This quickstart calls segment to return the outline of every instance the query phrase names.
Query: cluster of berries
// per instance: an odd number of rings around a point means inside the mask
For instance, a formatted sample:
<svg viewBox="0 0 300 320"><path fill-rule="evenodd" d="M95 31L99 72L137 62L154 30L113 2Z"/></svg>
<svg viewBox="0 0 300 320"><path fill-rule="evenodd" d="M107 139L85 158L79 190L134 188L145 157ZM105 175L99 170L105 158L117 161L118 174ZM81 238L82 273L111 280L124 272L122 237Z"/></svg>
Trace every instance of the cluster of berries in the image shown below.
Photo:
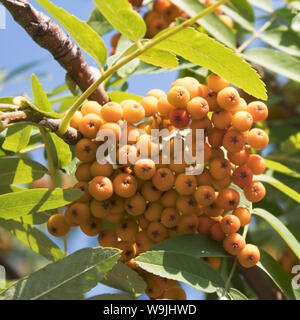
<svg viewBox="0 0 300 320"><path fill-rule="evenodd" d="M146 38L150 39L163 30L175 23L176 19L181 17L185 19L189 17L185 12L175 5L168 0L155 0L151 9L144 14L144 20L146 24L147 28ZM229 28L233 28L233 22L230 17L224 14L220 8L216 8L215 12L220 18ZM121 35L119 33L114 35L111 39L111 47L112 45L111 55L114 55L119 39ZM139 8L143 5L143 0L128 0L134 7ZM211 6L215 2L211 0L203 0L202 2L207 6Z"/></svg>
<svg viewBox="0 0 300 320"><path fill-rule="evenodd" d="M98 236L99 244L103 247L115 247L123 250L120 260L139 272L147 283L147 294L152 298L184 299L185 293L174 281L155 276L140 269L134 261L135 257L144 252L155 244L177 235L198 233L210 235L213 240L223 242L224 249L232 255L236 256L243 267L252 267L260 260L260 253L256 246L247 243L238 230L250 223L251 215L249 209L240 205L240 194L234 184L243 189L245 197L252 202L260 201L265 195L265 188L261 182L253 180L253 175L262 174L265 170L265 163L263 158L257 154L250 154L250 149L260 150L268 144L268 136L262 129L252 128L253 123L265 120L268 114L268 109L264 103L257 101L247 104L234 87L222 77L212 74L207 78L207 85L201 84L197 79L190 77L180 78L175 81L167 94L159 89L150 90L140 102L132 100L126 100L120 103L110 102L102 106L93 101L85 102L72 118L71 126L79 130L84 137L75 145L75 155L81 161L75 173L78 182L74 187L83 191L82 197L68 206L65 214L58 214L51 216L48 222L48 232L55 236L65 236L71 227L78 226L87 236ZM191 145L193 155L200 148L204 153L204 170L198 174L190 174L191 170L197 166L187 163L184 156L188 151L183 148L179 154L175 148L175 135L169 139L170 153L169 163L165 163L162 141L156 142L151 134L152 129L164 129L180 134L189 130L192 137L196 136L197 129L204 129L204 141L202 145L194 141ZM96 161L97 149L109 140L97 141L96 135L104 129L119 142L124 124L126 124L126 133L131 139L125 145L117 143L115 147L117 155L115 163ZM220 265L220 256L203 259L217 270ZM141 150L147 150L147 157L141 157ZM115 227L108 229L105 224L106 220ZM151 155L156 155L159 161L154 161Z"/></svg>

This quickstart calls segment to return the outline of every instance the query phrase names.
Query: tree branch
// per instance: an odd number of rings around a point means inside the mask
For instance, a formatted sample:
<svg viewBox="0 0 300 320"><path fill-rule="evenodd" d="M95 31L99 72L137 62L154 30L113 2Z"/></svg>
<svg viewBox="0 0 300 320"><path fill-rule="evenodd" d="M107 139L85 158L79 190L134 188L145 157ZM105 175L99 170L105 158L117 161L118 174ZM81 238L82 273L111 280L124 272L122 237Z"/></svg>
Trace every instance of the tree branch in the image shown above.
<svg viewBox="0 0 300 320"><path fill-rule="evenodd" d="M65 141L68 145L75 145L82 137L81 133L77 130L69 126L67 130L63 135L58 132L59 126L62 120L58 119L47 118L42 115L37 113L30 110L20 110L12 112L0 113L0 128L4 129L5 128L12 124L25 122L39 126L43 126L56 134Z"/></svg>
<svg viewBox="0 0 300 320"><path fill-rule="evenodd" d="M34 41L39 45L50 52L53 56L77 84L83 92L93 83L94 83L96 79L83 56L80 48L74 44L66 34L62 30L62 29L47 16L41 12L37 11L27 0L1 0L0 1L7 9L11 14L16 22L21 25ZM102 86L98 86L98 87L89 98L98 102L102 105L109 101L108 95L107 94Z"/></svg>

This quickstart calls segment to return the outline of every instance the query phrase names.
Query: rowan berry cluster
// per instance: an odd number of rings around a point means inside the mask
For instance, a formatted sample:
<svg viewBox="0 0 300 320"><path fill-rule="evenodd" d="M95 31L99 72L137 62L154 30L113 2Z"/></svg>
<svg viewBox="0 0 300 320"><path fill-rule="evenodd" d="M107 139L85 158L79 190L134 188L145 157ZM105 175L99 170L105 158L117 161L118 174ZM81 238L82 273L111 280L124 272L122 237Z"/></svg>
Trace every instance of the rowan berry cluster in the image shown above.
<svg viewBox="0 0 300 320"><path fill-rule="evenodd" d="M185 19L189 17L185 12L175 5L169 0L155 0L151 9L146 12L143 17L147 27L147 32L145 37L149 39L153 38L156 34L172 25L176 20L176 19L181 17ZM230 17L224 14L220 8L215 9L215 13L219 15L220 19L230 28L233 28L233 22ZM119 33L114 35L111 39L111 47L112 45L111 55L114 55L119 39L121 35ZM135 8L140 8L143 4L143 0L128 0ZM200 1L207 6L211 6L215 2L211 0L204 0Z"/></svg>
<svg viewBox="0 0 300 320"><path fill-rule="evenodd" d="M195 78L187 77L178 79L173 83L167 94L159 89L152 90L139 102L132 100L126 100L120 103L110 102L102 106L92 101L84 103L72 118L71 126L79 130L84 136L75 147L75 155L81 161L76 170L75 175L78 181L73 188L78 188L84 192L77 201L69 205L65 213L52 216L47 223L50 234L63 237L71 227L79 226L83 233L89 236L98 236L99 244L103 247L115 247L122 250L121 260L140 273L148 284L147 293L151 299L161 298L184 299L185 293L174 281L155 276L140 269L133 259L157 243L178 235L199 233L210 235L213 240L222 242L224 248L228 253L237 257L240 264L245 267L252 267L260 260L260 252L256 246L246 243L239 230L250 223L251 215L249 209L240 205L240 194L234 184L242 189L247 200L254 202L262 200L266 192L262 183L253 179L253 175L262 174L266 168L264 159L257 154L251 154L251 150L262 150L268 143L268 135L262 129L252 128L253 124L263 121L267 118L268 110L264 102L256 101L247 104L236 89L225 79L212 73L207 79L207 85L201 84ZM189 129L193 138L199 129L204 130L204 141L203 146L196 141L191 144L192 154L196 153L199 148L204 152L204 170L196 175L191 174L198 164L192 165L186 162L184 155L188 150L182 150L180 163L176 163L179 155L175 150L174 135L170 139L170 163L164 163L162 142L154 143L151 129L168 128L170 132L183 133ZM127 135L132 138L124 145L119 144L115 146L117 153L116 163L101 163L96 160L97 148L107 142L96 139L97 133L105 128L118 141L125 123L127 123ZM213 268L218 269L221 262L220 257L204 258ZM105 220L116 226L111 229L104 228ZM148 151L148 157L141 157L141 149ZM158 163L151 158L153 154L158 157ZM121 157L124 161L120 164Z"/></svg>

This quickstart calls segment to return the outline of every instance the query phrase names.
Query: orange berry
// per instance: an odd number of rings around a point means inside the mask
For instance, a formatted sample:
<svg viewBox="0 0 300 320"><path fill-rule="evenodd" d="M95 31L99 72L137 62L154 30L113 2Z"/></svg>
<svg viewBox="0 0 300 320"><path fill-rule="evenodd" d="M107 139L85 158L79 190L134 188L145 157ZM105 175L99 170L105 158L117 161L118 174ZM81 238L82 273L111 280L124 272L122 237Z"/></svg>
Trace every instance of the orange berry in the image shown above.
<svg viewBox="0 0 300 320"><path fill-rule="evenodd" d="M155 187L151 181L147 181L146 183L142 185L141 192L145 200L152 202L157 201L160 199L162 192L163 191L161 191Z"/></svg>
<svg viewBox="0 0 300 320"><path fill-rule="evenodd" d="M224 136L223 141L223 145L225 149L229 152L238 152L242 150L245 144L245 138L243 134L238 131L234 130L229 130Z"/></svg>
<svg viewBox="0 0 300 320"><path fill-rule="evenodd" d="M92 176L92 177L101 176L109 177L112 175L113 171L113 166L109 163L108 162L104 164L99 163L98 161L94 161L90 167L90 172Z"/></svg>
<svg viewBox="0 0 300 320"><path fill-rule="evenodd" d="M203 172L199 175L196 176L197 181L198 185L198 186L203 185L210 185L212 182L212 177L208 169L206 168L204 168Z"/></svg>
<svg viewBox="0 0 300 320"><path fill-rule="evenodd" d="M202 90L200 84L198 80L192 77L183 77L185 78L180 78L176 80L171 84L171 88L176 87L174 86L179 86L183 87L188 91L190 95L190 99L192 99L194 98L202 95Z"/></svg>
<svg viewBox="0 0 300 320"><path fill-rule="evenodd" d="M254 149L256 150L260 150L264 148L268 145L269 141L269 138L267 134L264 130L256 128L250 130L247 136L247 141L250 146Z"/></svg>
<svg viewBox="0 0 300 320"><path fill-rule="evenodd" d="M219 129L227 129L231 124L233 116L232 113L226 110L222 109L215 111L212 116L212 119L211 119L214 126L215 127Z"/></svg>
<svg viewBox="0 0 300 320"><path fill-rule="evenodd" d="M219 270L219 269L221 265L221 258L219 257L203 257L205 258L201 258L210 265L213 269L218 270Z"/></svg>
<svg viewBox="0 0 300 320"><path fill-rule="evenodd" d="M199 186L195 192L194 195L195 199L200 205L207 206L214 202L215 200L215 193L214 189L210 186L206 185L208 186L203 185L205 186Z"/></svg>
<svg viewBox="0 0 300 320"><path fill-rule="evenodd" d="M135 163L134 168L135 175L140 179L143 180L148 180L152 178L156 171L156 166L153 160L149 159L140 159Z"/></svg>
<svg viewBox="0 0 300 320"><path fill-rule="evenodd" d="M213 179L212 183L215 188L219 190L224 189L228 187L229 187L232 182L232 177L229 175L223 178L224 179L217 180Z"/></svg>
<svg viewBox="0 0 300 320"><path fill-rule="evenodd" d="M240 166L244 165L248 162L250 154L250 147L245 145L242 150L241 150L237 152L228 152L227 155L228 159L234 164Z"/></svg>
<svg viewBox="0 0 300 320"><path fill-rule="evenodd" d="M100 129L105 136L110 137L113 139L115 139L116 142L118 142L121 135L121 129L119 125L119 124L112 122L105 122L100 128Z"/></svg>
<svg viewBox="0 0 300 320"><path fill-rule="evenodd" d="M143 107L145 111L145 116L148 117L155 115L157 113L158 109L157 107L158 99L152 96L146 96L146 97L142 99L140 103Z"/></svg>
<svg viewBox="0 0 300 320"><path fill-rule="evenodd" d="M66 222L71 226L79 225L88 219L88 218L90 214L89 205L86 203L73 203L67 210L65 218L66 218Z"/></svg>
<svg viewBox="0 0 300 320"><path fill-rule="evenodd" d="M90 210L93 216L97 218L103 218L107 216L110 210L111 205L109 200L102 201L98 201L94 199L90 202Z"/></svg>
<svg viewBox="0 0 300 320"><path fill-rule="evenodd" d="M116 235L124 241L132 241L135 237L138 231L138 226L135 220L129 218L121 221L116 225Z"/></svg>
<svg viewBox="0 0 300 320"><path fill-rule="evenodd" d="M214 148L218 148L222 146L224 136L226 132L225 130L216 128L209 128L207 134L209 144Z"/></svg>
<svg viewBox="0 0 300 320"><path fill-rule="evenodd" d="M234 210L232 214L236 216L237 216L240 221L241 226L245 226L249 224L251 220L251 214L248 209L241 207L239 207Z"/></svg>
<svg viewBox="0 0 300 320"><path fill-rule="evenodd" d="M144 198L138 193L131 197L126 199L124 205L124 207L126 211L129 215L136 216L143 214L146 208L146 202Z"/></svg>
<svg viewBox="0 0 300 320"><path fill-rule="evenodd" d="M156 35L156 34L165 29L168 27L168 22L163 18L159 18L161 17L157 18L152 21L151 21L148 32L149 32L151 38L152 37Z"/></svg>
<svg viewBox="0 0 300 320"><path fill-rule="evenodd" d="M197 181L194 175L187 175L184 173L180 173L176 178L174 186L176 191L181 195L189 195L193 194L196 189L197 185Z"/></svg>
<svg viewBox="0 0 300 320"><path fill-rule="evenodd" d="M194 97L188 102L187 107L188 112L189 112L192 119L193 120L203 119L208 113L210 109L209 108L208 102L203 98L201 97Z"/></svg>
<svg viewBox="0 0 300 320"><path fill-rule="evenodd" d="M198 227L197 229L200 234L208 234L210 233L210 229L215 223L215 221L214 221L205 215L200 215L202 216L198 217Z"/></svg>
<svg viewBox="0 0 300 320"><path fill-rule="evenodd" d="M155 187L159 190L162 191L166 191L170 190L173 186L174 185L175 177L170 169L166 168L159 168L155 173L153 177L152 178L152 182Z"/></svg>
<svg viewBox="0 0 300 320"><path fill-rule="evenodd" d="M246 166L240 166L233 171L232 178L233 182L238 186L242 188L246 187L248 185L252 182L253 174L251 170Z"/></svg>
<svg viewBox="0 0 300 320"><path fill-rule="evenodd" d="M210 167L209 172L210 174L214 179L219 180L223 179L231 174L231 164L229 160L222 158L215 158L211 160L210 159L209 166Z"/></svg>
<svg viewBox="0 0 300 320"><path fill-rule="evenodd" d="M84 193L77 199L77 202L85 202L90 200L91 196L90 196L88 188L89 186L87 182L82 181L77 183L73 186L74 190L75 188L80 190Z"/></svg>
<svg viewBox="0 0 300 320"><path fill-rule="evenodd" d="M204 209L203 209L205 214L210 217L219 217L224 213L224 209L221 207L220 208L215 200L214 202L209 205L204 207Z"/></svg>
<svg viewBox="0 0 300 320"><path fill-rule="evenodd" d="M144 215L147 220L151 222L154 221L159 221L161 216L161 214L163 210L163 206L158 202L152 202L148 203L146 210L144 214Z"/></svg>
<svg viewBox="0 0 300 320"><path fill-rule="evenodd" d="M129 241L119 241L121 242L117 242L116 247L117 248L121 250L122 250L122 252L119 260L123 262L129 261L130 260L136 256L137 251L136 244Z"/></svg>
<svg viewBox="0 0 300 320"><path fill-rule="evenodd" d="M50 234L57 237L62 237L66 235L69 231L70 229L70 225L67 223L65 218L63 214L53 214L48 220L47 225L47 229Z"/></svg>
<svg viewBox="0 0 300 320"><path fill-rule="evenodd" d="M119 40L121 36L121 34L119 33L114 34L111 38L111 46L114 48L116 48L118 44Z"/></svg>
<svg viewBox="0 0 300 320"><path fill-rule="evenodd" d="M147 232L148 231L143 230L141 231L139 231L135 236L135 241L137 249L137 253L140 254L144 252L154 245L154 242L148 237Z"/></svg>
<svg viewBox="0 0 300 320"><path fill-rule="evenodd" d="M84 139L79 140L75 147L75 154L78 159L83 162L89 162L93 161L96 157L97 145L88 139L84 138Z"/></svg>
<svg viewBox="0 0 300 320"><path fill-rule="evenodd" d="M176 300L186 300L186 295L185 290L178 286L174 286L166 290L163 295L163 299Z"/></svg>
<svg viewBox="0 0 300 320"><path fill-rule="evenodd" d="M252 126L253 122L253 119L252 114L246 111L239 111L233 115L232 124L233 128L237 130L237 131L241 131L241 132L249 130Z"/></svg>
<svg viewBox="0 0 300 320"><path fill-rule="evenodd" d="M172 207L173 208L169 207L163 210L161 214L161 223L167 228L172 228L177 226L179 222L180 216L180 215L177 209Z"/></svg>
<svg viewBox="0 0 300 320"><path fill-rule="evenodd" d="M176 207L180 213L181 212L183 214L196 214L198 211L198 205L196 201L193 196L192 196L187 195L187 196L179 196L176 202Z"/></svg>
<svg viewBox="0 0 300 320"><path fill-rule="evenodd" d="M209 88L213 91L217 93L218 92L225 88L230 86L230 82L226 80L222 77L215 74L211 74L207 79L207 84Z"/></svg>
<svg viewBox="0 0 300 320"><path fill-rule="evenodd" d="M80 111L76 111L72 117L70 122L70 126L78 130L79 130L79 124L83 117L81 112Z"/></svg>
<svg viewBox="0 0 300 320"><path fill-rule="evenodd" d="M113 185L110 179L106 177L102 176L98 176L93 178L89 185L89 192L93 198L94 198L99 201L102 201L107 199L111 197L113 193Z"/></svg>
<svg viewBox="0 0 300 320"><path fill-rule="evenodd" d="M242 250L238 255L238 260L241 265L246 268L250 268L254 266L259 262L260 258L260 252L257 246L250 244L246 244L244 248Z"/></svg>
<svg viewBox="0 0 300 320"><path fill-rule="evenodd" d="M266 105L262 102L258 101L254 101L254 102L249 103L247 107L247 111L252 115L254 123L255 122L260 122L265 120L268 116L268 109Z"/></svg>
<svg viewBox="0 0 300 320"><path fill-rule="evenodd" d="M226 211L230 211L236 209L239 204L240 200L240 196L238 192L235 190L231 188L227 188L219 191L219 193L216 203L219 207L224 209Z"/></svg>
<svg viewBox="0 0 300 320"><path fill-rule="evenodd" d="M190 95L188 91L185 87L181 86L173 86L175 87L171 87L170 91L168 93L167 98L169 103L177 108L186 108L188 103L190 100Z"/></svg>
<svg viewBox="0 0 300 320"><path fill-rule="evenodd" d="M156 0L153 7L153 10L157 12L162 15L166 13L165 12L169 9L170 9L171 5L172 5L170 1L168 0Z"/></svg>
<svg viewBox="0 0 300 320"><path fill-rule="evenodd" d="M114 102L109 102L102 106L101 111L101 115L104 121L105 120L107 122L116 122L122 119L123 115L123 110L122 106L118 103Z"/></svg>
<svg viewBox="0 0 300 320"><path fill-rule="evenodd" d="M174 207L176 206L176 202L179 196L177 192L176 191L171 189L172 190L167 191L163 193L160 199L160 203L165 207Z"/></svg>
<svg viewBox="0 0 300 320"><path fill-rule="evenodd" d="M203 97L208 103L210 111L216 111L220 109L220 108L217 101L217 94L218 93L210 91L212 92L209 92L205 95Z"/></svg>
<svg viewBox="0 0 300 320"><path fill-rule="evenodd" d="M99 234L103 227L103 220L101 219L95 218L95 217L90 215L85 221L80 224L80 228L82 232L86 234L88 236L95 236Z"/></svg>
<svg viewBox="0 0 300 320"><path fill-rule="evenodd" d="M101 116L101 105L95 101L90 101L86 102L82 105L81 110L82 115L84 116L91 113L98 115L100 118Z"/></svg>
<svg viewBox="0 0 300 320"><path fill-rule="evenodd" d="M164 91L160 89L153 89L149 91L146 95L148 98L148 96L152 96L156 98L158 100L163 97L166 97L166 95Z"/></svg>
<svg viewBox="0 0 300 320"><path fill-rule="evenodd" d="M266 192L264 185L261 182L257 181L252 181L251 183L244 188L244 194L247 200L248 200L251 202L258 202L262 200L265 196Z"/></svg>
<svg viewBox="0 0 300 320"><path fill-rule="evenodd" d="M255 154L251 154L253 155L250 155L247 162L246 161L246 166L251 169L251 170L255 175L259 175L265 172L266 168L265 160L259 155Z"/></svg>
<svg viewBox="0 0 300 320"><path fill-rule="evenodd" d="M240 221L238 217L232 214L224 216L220 223L222 231L226 234L230 234L235 233L239 230L241 225Z"/></svg>
<svg viewBox="0 0 300 320"><path fill-rule="evenodd" d="M218 222L214 224L213 224L211 228L210 229L210 234L212 239L216 241L223 241L225 239L225 235L224 231L223 231L220 223Z"/></svg>
<svg viewBox="0 0 300 320"><path fill-rule="evenodd" d="M227 87L218 92L217 99L218 103L222 108L227 110L230 111L234 109L239 106L240 102L240 96L238 92L235 88L231 87Z"/></svg>
<svg viewBox="0 0 300 320"><path fill-rule="evenodd" d="M155 242L160 242L166 239L167 235L167 230L160 222L154 221L150 223L147 229L147 234L149 238Z"/></svg>
<svg viewBox="0 0 300 320"><path fill-rule="evenodd" d="M115 231L113 230L107 229L103 229L105 230L101 230L99 234L98 239L99 244L103 247L116 247L117 241L118 241L118 237Z"/></svg>
<svg viewBox="0 0 300 320"><path fill-rule="evenodd" d="M125 198L129 198L133 196L136 192L138 186L136 178L133 175L125 173L120 173L114 178L113 182L114 192L121 197Z"/></svg>
<svg viewBox="0 0 300 320"><path fill-rule="evenodd" d="M229 235L224 239L223 244L225 251L232 255L237 256L244 248L246 244L244 238L238 233L234 233Z"/></svg>
<svg viewBox="0 0 300 320"><path fill-rule="evenodd" d="M157 103L157 109L160 115L166 117L168 117L170 112L176 108L176 107L169 103L169 102L166 95L159 98L159 99Z"/></svg>
<svg viewBox="0 0 300 320"><path fill-rule="evenodd" d="M137 123L141 121L142 121L145 116L145 110L141 104L137 102L134 103L128 102L124 105L123 110L123 116L124 120L130 123Z"/></svg>
<svg viewBox="0 0 300 320"><path fill-rule="evenodd" d="M79 123L79 129L80 131L85 137L90 138L95 138L100 128L103 123L103 121L100 117L95 114L91 113L84 116L83 117Z"/></svg>
<svg viewBox="0 0 300 320"><path fill-rule="evenodd" d="M89 163L81 163L77 168L75 172L75 176L78 181L90 181L92 178L92 174L91 176L90 170L91 164Z"/></svg>
<svg viewBox="0 0 300 320"><path fill-rule="evenodd" d="M197 218L196 214L185 214L181 216L180 216L178 224L178 232L181 234L192 234L196 232L198 227L198 216Z"/></svg>

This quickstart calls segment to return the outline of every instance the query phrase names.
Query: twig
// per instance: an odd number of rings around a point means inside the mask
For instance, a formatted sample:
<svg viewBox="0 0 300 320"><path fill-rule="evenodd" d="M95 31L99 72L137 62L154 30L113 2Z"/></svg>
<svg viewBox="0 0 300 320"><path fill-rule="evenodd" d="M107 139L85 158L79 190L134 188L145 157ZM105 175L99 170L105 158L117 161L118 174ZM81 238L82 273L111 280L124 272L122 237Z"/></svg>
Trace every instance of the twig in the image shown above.
<svg viewBox="0 0 300 320"><path fill-rule="evenodd" d="M52 21L48 16L43 13L38 11L26 0L0 0L0 1L7 9L11 14L16 22L21 25L34 41L39 45L50 52L63 68L67 71L83 92L95 82L95 77L82 54L81 49L73 43L57 24ZM89 98L103 104L109 101L109 99L107 94L102 86L97 86Z"/></svg>

